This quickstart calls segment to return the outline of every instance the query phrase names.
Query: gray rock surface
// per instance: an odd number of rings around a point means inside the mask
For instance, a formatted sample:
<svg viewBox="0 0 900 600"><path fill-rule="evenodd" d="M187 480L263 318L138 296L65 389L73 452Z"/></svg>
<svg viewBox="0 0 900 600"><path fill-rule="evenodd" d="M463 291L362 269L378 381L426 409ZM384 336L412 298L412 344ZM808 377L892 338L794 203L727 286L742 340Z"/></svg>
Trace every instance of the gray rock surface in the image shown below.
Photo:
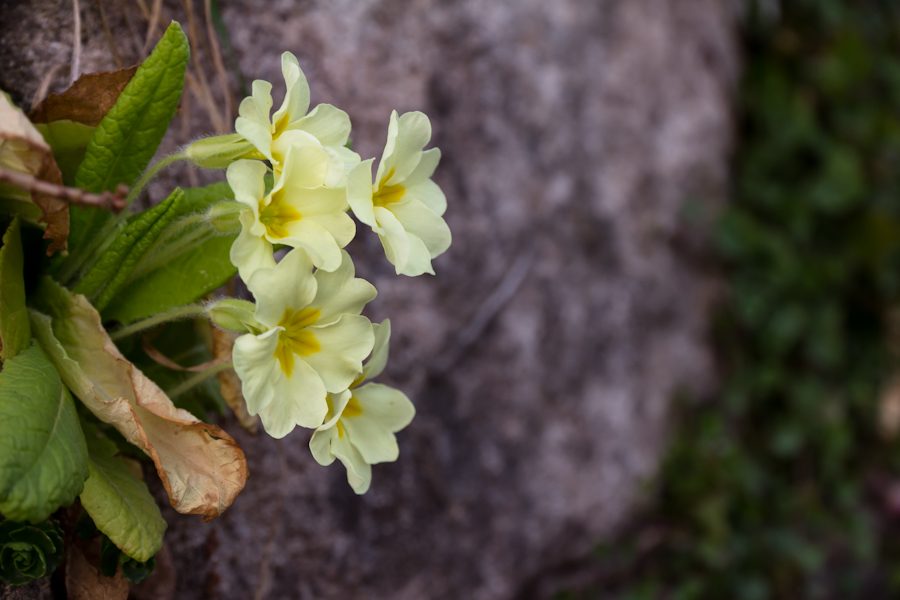
<svg viewBox="0 0 900 600"><path fill-rule="evenodd" d="M373 233L361 230L350 248L360 275L375 283L380 297L369 307L372 320L393 319L393 356L383 380L406 391L416 404L418 417L400 438L400 462L375 468L372 490L360 499L352 493L339 464L323 469L308 455L308 433L299 430L280 443L244 434L231 420L224 423L248 453L251 477L243 494L222 518L208 525L166 509L169 542L179 574L177 598L250 599L260 589L273 599L496 599L542 597L558 567L584 556L640 507L643 485L653 474L664 448L671 400L683 388L703 396L716 384L706 333L708 310L716 286L704 261L710 216L726 196L731 127L730 100L737 69L733 10L727 0L462 0L308 0L303 2L238 0L221 4L243 73L281 85L279 54L294 51L311 82L313 100L345 108L353 120L355 149L365 156L380 155L391 109L426 111L444 158L435 178L448 195L453 247L434 263L438 277L395 277ZM19 101L28 101L51 61L67 57L72 46L17 48L8 16L25 10L7 2L0 13L0 83ZM94 3L83 2L85 70L112 68ZM69 2L40 0L53 25L37 23L36 40L72 31ZM124 17L107 1L114 37L130 37ZM192 135L212 127L195 108ZM188 139L175 127L168 148ZM165 5L179 19L180 4Z"/></svg>

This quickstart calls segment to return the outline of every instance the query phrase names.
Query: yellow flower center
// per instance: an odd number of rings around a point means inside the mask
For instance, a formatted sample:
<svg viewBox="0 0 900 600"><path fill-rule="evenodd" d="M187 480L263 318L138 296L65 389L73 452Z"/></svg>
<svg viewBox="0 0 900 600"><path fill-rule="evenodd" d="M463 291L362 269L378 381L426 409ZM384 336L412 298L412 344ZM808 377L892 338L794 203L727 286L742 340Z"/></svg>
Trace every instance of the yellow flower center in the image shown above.
<svg viewBox="0 0 900 600"><path fill-rule="evenodd" d="M285 130L289 123L289 115L286 111L285 113L273 126L273 139L279 136Z"/></svg>
<svg viewBox="0 0 900 600"><path fill-rule="evenodd" d="M287 309L278 325L285 329L279 333L279 337L275 352L275 356L279 361L282 369L289 378L292 374L294 363L294 355L307 356L319 352L321 348L313 333L305 329L315 324L320 316L320 310L306 308L295 312L291 309Z"/></svg>
<svg viewBox="0 0 900 600"><path fill-rule="evenodd" d="M301 214L295 209L284 202L285 191L281 189L269 195L270 200L267 206L262 203L266 200L264 199L259 202L259 220L266 227L267 233L270 237L278 239L286 237L290 235L286 227L289 223L302 219Z"/></svg>
<svg viewBox="0 0 900 600"><path fill-rule="evenodd" d="M358 399L352 395L342 414L342 418L345 417L355 417L361 415L363 411Z"/></svg>
<svg viewBox="0 0 900 600"><path fill-rule="evenodd" d="M393 177L395 170L392 168L382 179L379 183L378 189L373 195L373 202L374 206L383 207L401 200L405 194L405 190L404 186L397 184L388 186L384 184Z"/></svg>

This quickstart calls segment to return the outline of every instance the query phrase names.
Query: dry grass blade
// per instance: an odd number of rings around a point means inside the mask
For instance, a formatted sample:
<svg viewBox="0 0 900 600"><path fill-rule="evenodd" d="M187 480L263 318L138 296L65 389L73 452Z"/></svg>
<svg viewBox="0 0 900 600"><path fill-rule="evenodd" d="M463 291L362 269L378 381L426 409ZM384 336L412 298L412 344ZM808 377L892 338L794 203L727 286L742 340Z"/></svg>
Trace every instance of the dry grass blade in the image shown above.
<svg viewBox="0 0 900 600"><path fill-rule="evenodd" d="M73 0L74 20L74 37L73 54L70 75L70 83L74 83L80 73L80 66L82 49L81 38L81 20L79 0Z"/></svg>
<svg viewBox="0 0 900 600"><path fill-rule="evenodd" d="M233 117L233 101L230 89L228 83L227 73L222 56L221 48L213 21L211 7L211 0L204 0L206 25L207 25L207 35L212 49L211 53L222 93L224 98L224 117L227 122L231 121Z"/></svg>
<svg viewBox="0 0 900 600"><path fill-rule="evenodd" d="M97 0L97 3L103 29L107 44L114 60L118 68L122 68L124 64L115 42L114 38L110 29L105 10L103 6L103 0Z"/></svg>
<svg viewBox="0 0 900 600"><path fill-rule="evenodd" d="M50 86L55 78L60 69L67 65L57 64L49 69L42 79L31 103L32 109L45 99L48 94Z"/></svg>
<svg viewBox="0 0 900 600"><path fill-rule="evenodd" d="M188 36L191 47L191 59L199 81L199 91L204 99L208 114L215 130L220 134L228 133L228 129L225 128L223 119L214 100L203 68L201 64L198 50L200 45L198 41L200 36L197 31L196 21L191 0L184 0L183 4L186 12L188 23Z"/></svg>
<svg viewBox="0 0 900 600"><path fill-rule="evenodd" d="M162 0L155 0L153 6L152 12L149 16L148 28L143 48L141 50L140 54L142 59L148 55L154 39L156 30L160 19L162 8ZM146 9L145 4L142 8ZM142 1L140 5L144 5Z"/></svg>

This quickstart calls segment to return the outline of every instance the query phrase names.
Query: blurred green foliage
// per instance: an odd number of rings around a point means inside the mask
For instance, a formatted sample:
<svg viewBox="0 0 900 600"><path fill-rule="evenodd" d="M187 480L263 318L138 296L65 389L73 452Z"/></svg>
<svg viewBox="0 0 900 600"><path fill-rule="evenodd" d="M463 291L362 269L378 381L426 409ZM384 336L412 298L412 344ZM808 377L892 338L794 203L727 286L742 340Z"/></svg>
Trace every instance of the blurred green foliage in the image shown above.
<svg viewBox="0 0 900 600"><path fill-rule="evenodd" d="M895 0L784 0L779 15L753 4L743 23L746 64L739 99L739 146L735 162L735 199L719 221L716 238L731 292L714 324L725 378L722 396L706 407L685 406L661 474L652 509L632 530L598 551L596 584L589 592L559 594L559 598L706 600L900 598L900 444L879 434L879 405L883 387L898 365L890 349L890 314L900 299L900 3Z"/></svg>

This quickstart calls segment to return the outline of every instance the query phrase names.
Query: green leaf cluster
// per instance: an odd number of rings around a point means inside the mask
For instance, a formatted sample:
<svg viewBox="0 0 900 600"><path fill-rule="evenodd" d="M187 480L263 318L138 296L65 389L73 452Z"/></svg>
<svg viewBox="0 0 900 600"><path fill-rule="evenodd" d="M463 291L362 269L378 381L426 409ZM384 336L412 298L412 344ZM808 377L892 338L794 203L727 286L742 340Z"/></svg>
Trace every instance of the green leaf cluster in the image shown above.
<svg viewBox="0 0 900 600"><path fill-rule="evenodd" d="M34 524L16 522L8 520L0 520L0 581L10 585L20 585L52 573L62 560L64 548L62 532L57 521L49 520Z"/></svg>

